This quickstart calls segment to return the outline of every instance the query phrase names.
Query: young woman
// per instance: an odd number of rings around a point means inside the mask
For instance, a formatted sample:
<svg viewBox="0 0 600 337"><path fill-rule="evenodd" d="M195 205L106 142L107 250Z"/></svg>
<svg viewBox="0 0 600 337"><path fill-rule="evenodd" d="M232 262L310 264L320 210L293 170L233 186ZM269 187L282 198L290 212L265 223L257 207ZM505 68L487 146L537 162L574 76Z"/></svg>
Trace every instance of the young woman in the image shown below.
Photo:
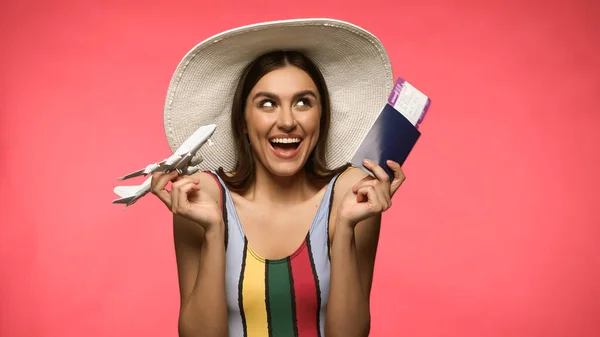
<svg viewBox="0 0 600 337"><path fill-rule="evenodd" d="M231 169L224 170L216 158L211 169L189 176L155 173L152 180L152 191L174 214L174 235L181 299L179 330L181 336L367 336L370 328L369 298L382 212L391 207L391 197L405 179L400 166L392 161L387 164L395 175L393 181L382 168L367 160L363 164L375 177L358 168L341 165L332 168L328 162L327 145L332 146L330 132L336 123L350 123L333 117L340 106L331 103L330 88L319 66L302 52L276 49L266 45L235 76L230 112L217 130L229 127L230 133L215 142L223 144L228 136L236 163ZM296 37L305 35L302 24L311 23L320 30L333 22L347 29L358 29L336 21L303 20L262 24L262 36ZM172 82L172 91L186 97L169 103L181 106L194 102L201 107L204 102L181 94L182 83ZM204 153L217 158L224 155L217 148ZM165 121L177 115L169 109ZM367 114L376 115L375 104ZM288 27L287 33L280 32L281 27ZM230 51L232 44L220 48ZM205 41L196 51L210 43ZM189 59L181 63L189 67ZM344 144L339 138L334 144ZM172 182L170 191L165 187Z"/></svg>

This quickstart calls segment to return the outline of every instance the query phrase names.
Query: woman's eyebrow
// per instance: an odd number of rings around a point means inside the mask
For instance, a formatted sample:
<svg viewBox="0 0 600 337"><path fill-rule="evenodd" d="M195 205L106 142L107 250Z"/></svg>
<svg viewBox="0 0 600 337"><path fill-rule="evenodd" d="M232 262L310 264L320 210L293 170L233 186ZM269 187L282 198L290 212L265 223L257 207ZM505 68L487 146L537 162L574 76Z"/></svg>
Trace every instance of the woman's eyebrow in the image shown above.
<svg viewBox="0 0 600 337"><path fill-rule="evenodd" d="M255 94L253 100L261 96L263 96L270 99L274 100L278 100L278 99L277 95L267 92L259 92Z"/></svg>
<svg viewBox="0 0 600 337"><path fill-rule="evenodd" d="M305 96L312 96L316 99L318 98L317 94L312 90L308 89L310 90L303 90L298 92L294 94L293 99L294 100L300 97ZM259 97L265 97L276 101L280 99L279 98L278 96L272 93L268 92L258 92L254 95L253 100L254 100Z"/></svg>
<svg viewBox="0 0 600 337"><path fill-rule="evenodd" d="M305 96L313 96L316 100L317 98L317 97L316 93L312 90L304 90L295 94L293 97L294 100L300 97Z"/></svg>

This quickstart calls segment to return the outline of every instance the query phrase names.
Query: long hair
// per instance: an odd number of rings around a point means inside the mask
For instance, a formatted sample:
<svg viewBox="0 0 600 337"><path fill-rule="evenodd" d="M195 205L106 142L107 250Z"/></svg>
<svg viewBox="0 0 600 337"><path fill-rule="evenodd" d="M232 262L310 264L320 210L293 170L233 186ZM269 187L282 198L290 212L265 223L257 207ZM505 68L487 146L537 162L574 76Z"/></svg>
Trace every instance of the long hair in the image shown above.
<svg viewBox="0 0 600 337"><path fill-rule="evenodd" d="M317 87L321 100L320 136L304 167L307 178L316 183L326 183L336 174L345 169L347 165L331 170L327 168L325 157L325 149L330 123L330 100L325 81L319 69L308 57L297 51L273 51L259 57L247 66L241 74L233 99L231 122L237 159L236 166L229 175L220 167L217 172L232 191L243 193L249 188L255 177L255 165L250 143L244 132L245 128L245 111L247 96L259 80L268 73L277 69L290 65L297 67L305 71L311 78Z"/></svg>

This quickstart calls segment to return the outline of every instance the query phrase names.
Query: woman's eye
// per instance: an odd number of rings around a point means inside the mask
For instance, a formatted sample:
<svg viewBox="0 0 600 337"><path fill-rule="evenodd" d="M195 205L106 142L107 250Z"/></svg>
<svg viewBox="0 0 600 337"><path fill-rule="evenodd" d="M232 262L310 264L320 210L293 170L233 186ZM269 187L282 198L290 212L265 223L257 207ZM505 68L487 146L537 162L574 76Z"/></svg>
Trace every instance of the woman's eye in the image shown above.
<svg viewBox="0 0 600 337"><path fill-rule="evenodd" d="M308 99L304 98L298 101L297 106L302 107L309 107L310 105L310 101Z"/></svg>
<svg viewBox="0 0 600 337"><path fill-rule="evenodd" d="M261 107L270 108L274 107L274 103L272 101L266 100L264 101L262 101L260 105Z"/></svg>

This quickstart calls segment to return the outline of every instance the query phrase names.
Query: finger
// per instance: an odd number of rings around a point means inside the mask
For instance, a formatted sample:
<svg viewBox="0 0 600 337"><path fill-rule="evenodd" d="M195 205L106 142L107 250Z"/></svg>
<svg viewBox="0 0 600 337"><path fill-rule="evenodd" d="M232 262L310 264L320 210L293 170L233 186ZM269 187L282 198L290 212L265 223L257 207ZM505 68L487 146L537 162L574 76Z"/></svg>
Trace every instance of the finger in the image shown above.
<svg viewBox="0 0 600 337"><path fill-rule="evenodd" d="M367 182L362 186L365 187L372 186L374 192L377 197L377 201L380 202L384 209L387 209L391 203L391 194L389 186L385 184L380 183L378 180L374 180L374 182Z"/></svg>
<svg viewBox="0 0 600 337"><path fill-rule="evenodd" d="M178 180L172 183L172 191L174 192L182 186L190 182L192 182L199 183L199 179L194 177L186 176L178 176ZM172 199L178 199L178 193L176 193L176 195L172 197L174 198Z"/></svg>
<svg viewBox="0 0 600 337"><path fill-rule="evenodd" d="M378 185L374 187L377 198L380 203L382 208L381 211L384 211L388 209L391 205L391 194L390 189L385 187L381 184Z"/></svg>
<svg viewBox="0 0 600 337"><path fill-rule="evenodd" d="M392 170L394 174L394 178L391 184L391 193L394 194L395 192L400 186L404 181L406 178L404 174L400 164L396 162L389 160L386 163L391 170Z"/></svg>
<svg viewBox="0 0 600 337"><path fill-rule="evenodd" d="M184 177L180 177L180 179L173 183L172 184L172 190L171 195L172 209L171 207L172 212L177 213L177 210L182 206L179 204L180 200L180 188L187 183L189 183L189 179Z"/></svg>
<svg viewBox="0 0 600 337"><path fill-rule="evenodd" d="M190 204L189 199L189 193L193 190L198 190L200 189L198 185L198 183L192 181L184 185L183 185L179 188L178 203L179 210L177 211L184 211L188 209Z"/></svg>
<svg viewBox="0 0 600 337"><path fill-rule="evenodd" d="M372 212L382 212L386 210L387 202L386 204L385 199L382 194L377 192L377 189L374 187L369 190L368 191L368 200L367 204L369 208Z"/></svg>
<svg viewBox="0 0 600 337"><path fill-rule="evenodd" d="M155 172L152 176L151 183L151 192L155 195L170 209L172 208L171 201L171 193L165 189L166 184L170 181L171 176L167 174L166 175L159 172Z"/></svg>
<svg viewBox="0 0 600 337"><path fill-rule="evenodd" d="M356 193L358 190L359 189L364 186L376 184L379 181L376 179L369 175L367 175L356 183L354 185L352 188L353 193Z"/></svg>
<svg viewBox="0 0 600 337"><path fill-rule="evenodd" d="M356 193L356 199L357 203L362 203L368 201L368 194L367 196L369 186L365 186L358 188L358 189Z"/></svg>
<svg viewBox="0 0 600 337"><path fill-rule="evenodd" d="M363 163L365 166L367 168L372 172L379 181L385 182L389 182L390 178L387 172L380 166L374 162L368 159L364 159Z"/></svg>
<svg viewBox="0 0 600 337"><path fill-rule="evenodd" d="M166 208L172 209L171 197L171 193L168 191L163 189L163 190L160 191L156 193L153 193L168 207Z"/></svg>
<svg viewBox="0 0 600 337"><path fill-rule="evenodd" d="M175 213L182 213L186 211L189 207L188 193L189 193L191 189L198 185L197 181L187 179L187 183L178 185L177 188L173 188L173 194L172 201L174 205L172 211Z"/></svg>
<svg viewBox="0 0 600 337"><path fill-rule="evenodd" d="M372 186L374 187L368 191L368 196L369 200L368 204L370 209L375 212L382 212L388 209L388 198L385 194L390 192L387 190L382 190L376 186ZM382 187L381 184L377 186Z"/></svg>
<svg viewBox="0 0 600 337"><path fill-rule="evenodd" d="M373 186L380 197L381 200L386 202L386 204L389 204L392 195L388 184L382 184L379 180L373 179L368 181L364 181L359 185L355 185L353 192L356 193L357 190L363 187L368 186Z"/></svg>
<svg viewBox="0 0 600 337"><path fill-rule="evenodd" d="M157 192L164 189L168 182L174 178L176 177L173 173L165 174L164 174L160 172L154 172L152 175L151 184L151 188L152 192Z"/></svg>
<svg viewBox="0 0 600 337"><path fill-rule="evenodd" d="M372 186L365 186L360 188L357 195L361 200L357 202L366 202L371 210L378 211L382 210L383 206L379 197L374 187Z"/></svg>
<svg viewBox="0 0 600 337"><path fill-rule="evenodd" d="M187 176L188 175L184 176L177 176L173 181L173 188L177 188L177 187L182 185L188 182L192 181L199 182L199 179L195 177Z"/></svg>

